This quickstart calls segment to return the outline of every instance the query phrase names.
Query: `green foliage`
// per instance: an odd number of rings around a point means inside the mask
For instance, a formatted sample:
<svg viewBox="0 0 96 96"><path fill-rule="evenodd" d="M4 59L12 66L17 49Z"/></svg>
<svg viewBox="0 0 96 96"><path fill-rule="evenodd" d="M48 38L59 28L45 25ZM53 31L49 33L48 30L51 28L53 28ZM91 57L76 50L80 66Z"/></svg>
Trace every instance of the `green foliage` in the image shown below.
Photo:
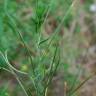
<svg viewBox="0 0 96 96"><path fill-rule="evenodd" d="M10 96L7 91L7 89L3 87L4 88L0 88L0 96Z"/></svg>
<svg viewBox="0 0 96 96"><path fill-rule="evenodd" d="M6 63L2 57L1 55L0 57L0 67L6 67Z"/></svg>
<svg viewBox="0 0 96 96"><path fill-rule="evenodd" d="M78 36L81 30L80 29L79 25L76 25L76 27L74 30L75 35L74 35L72 39L70 35L70 30L71 24L74 20L73 12L72 8L73 0L54 0L50 1L46 0L35 0L23 1L20 5L17 1L19 0L2 0L2 3L0 3L0 55L0 67L12 74L18 82L26 96L32 96L31 92L34 88L34 93L38 96L47 96L47 91L50 85L59 65L60 65L60 70L61 68L64 72L64 81L67 81L70 86L75 84L72 84L75 82L73 82L76 78L77 77L72 75L74 74L69 74L68 70L70 66L72 60L74 61L81 53L82 49L78 50L77 46L74 45L81 39L83 39ZM54 21L52 27L53 28L56 22L56 25L53 31L55 30L55 32L50 33L53 35L49 35L44 31L48 31L44 29L44 28L48 21L47 20L52 16L55 18L57 18L56 21L52 20ZM0 96L10 96L6 93L8 92L4 89L4 90L0 89ZM21 74L25 76L28 80L27 82L24 78L24 84L23 84L20 76L20 79L18 74ZM64 36L62 36L58 34L63 28L64 30ZM87 10L90 3L89 0L86 5ZM30 90L27 84L33 85L31 89ZM63 43L59 46L62 41L63 39ZM18 70L15 68L21 69L22 70ZM8 66L8 69L6 69L6 66ZM10 64L12 61L13 65ZM8 50L8 53L5 51ZM18 66L16 68L14 66ZM51 29L51 27L48 28ZM45 35L47 34L48 36ZM24 71L26 72L21 72ZM28 94L30 93L31 95Z"/></svg>

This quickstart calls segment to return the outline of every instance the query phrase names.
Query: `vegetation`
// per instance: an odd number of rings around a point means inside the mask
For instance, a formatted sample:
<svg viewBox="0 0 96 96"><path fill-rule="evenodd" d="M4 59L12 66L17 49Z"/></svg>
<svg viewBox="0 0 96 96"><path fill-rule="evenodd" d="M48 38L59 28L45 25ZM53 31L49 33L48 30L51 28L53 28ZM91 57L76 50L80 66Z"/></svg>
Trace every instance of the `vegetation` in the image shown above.
<svg viewBox="0 0 96 96"><path fill-rule="evenodd" d="M83 86L94 77L96 73L94 68L90 68L96 63L89 65L90 61L94 61L96 58L94 51L96 38L95 40L96 32L95 34L96 28L96 9L95 0L0 0L0 96L78 96L83 96L82 93ZM89 67L86 69L86 65ZM59 86L57 83L59 82ZM94 92L91 94L95 94ZM88 96L90 95L83 95ZM59 77L59 81L58 80Z"/></svg>

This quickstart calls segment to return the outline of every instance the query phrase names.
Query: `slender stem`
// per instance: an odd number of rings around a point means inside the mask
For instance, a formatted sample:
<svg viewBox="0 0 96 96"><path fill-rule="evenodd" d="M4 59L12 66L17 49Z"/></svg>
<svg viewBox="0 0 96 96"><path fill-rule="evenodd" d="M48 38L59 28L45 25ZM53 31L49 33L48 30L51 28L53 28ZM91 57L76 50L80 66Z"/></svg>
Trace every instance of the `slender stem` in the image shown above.
<svg viewBox="0 0 96 96"><path fill-rule="evenodd" d="M64 96L67 96L67 82L64 82Z"/></svg>
<svg viewBox="0 0 96 96"><path fill-rule="evenodd" d="M28 95L22 83L17 75L10 65L10 64L7 57L7 53L5 53L5 57L1 51L0 53L9 67L10 71L8 72L11 72L15 77L21 87L24 92L26 96L28 96ZM7 69L6 71L8 71Z"/></svg>

